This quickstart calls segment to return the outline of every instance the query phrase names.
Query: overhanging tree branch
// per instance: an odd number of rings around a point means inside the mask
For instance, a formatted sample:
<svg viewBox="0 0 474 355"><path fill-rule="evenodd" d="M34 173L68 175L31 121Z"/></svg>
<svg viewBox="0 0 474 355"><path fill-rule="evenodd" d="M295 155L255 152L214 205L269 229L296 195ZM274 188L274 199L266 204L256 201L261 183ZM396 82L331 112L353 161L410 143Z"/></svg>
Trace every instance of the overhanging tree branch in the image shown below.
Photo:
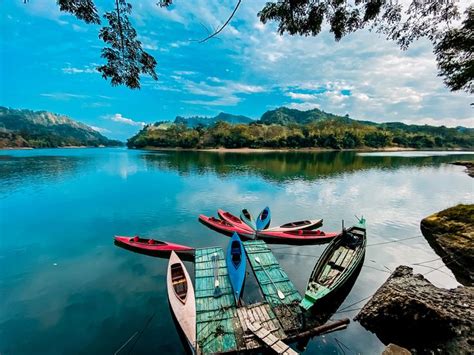
<svg viewBox="0 0 474 355"><path fill-rule="evenodd" d="M238 0L238 1L231 14L229 17L222 26L215 31L215 32L203 39L198 41L199 43L203 43L216 36L227 26L235 14L238 9L240 5L242 0Z"/></svg>

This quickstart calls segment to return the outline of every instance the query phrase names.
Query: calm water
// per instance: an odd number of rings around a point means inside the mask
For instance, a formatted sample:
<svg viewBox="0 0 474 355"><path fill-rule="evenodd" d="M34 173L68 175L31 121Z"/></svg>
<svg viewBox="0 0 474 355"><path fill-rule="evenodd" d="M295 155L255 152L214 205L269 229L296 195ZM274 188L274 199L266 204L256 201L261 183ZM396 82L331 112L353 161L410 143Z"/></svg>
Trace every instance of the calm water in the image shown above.
<svg viewBox="0 0 474 355"><path fill-rule="evenodd" d="M136 343L131 342L121 353L151 354L166 349L166 353L183 353L184 349L172 319L167 301L165 278L167 260L136 254L114 246L112 239L115 234L129 235L140 234L198 247L213 246L225 247L228 239L197 223L199 213L212 214L220 207L236 213L244 206L257 214L266 204L272 208L274 225L297 219L323 217L325 230L339 230L343 218L347 224L355 220L354 214L365 216L368 222L368 246L364 266L354 286L333 318L353 317L366 301L352 305L375 291L397 265L417 263L437 258L420 233L419 222L426 215L461 202L473 202L473 181L461 167L444 164L457 159L473 159L474 155L452 155L441 153L295 153L226 154L196 152L146 152L121 149L56 149L58 150L2 151L0 155L0 354L112 354L138 330L141 334ZM376 336L368 332L356 322L352 322L347 330L312 339L305 353L350 353L379 354L383 346ZM292 246L276 245L271 248L298 289L303 292L313 265L325 246ZM437 260L414 268L438 286L454 287L458 284L449 270ZM381 243L414 237L399 243ZM245 295L251 302L254 295Z"/></svg>

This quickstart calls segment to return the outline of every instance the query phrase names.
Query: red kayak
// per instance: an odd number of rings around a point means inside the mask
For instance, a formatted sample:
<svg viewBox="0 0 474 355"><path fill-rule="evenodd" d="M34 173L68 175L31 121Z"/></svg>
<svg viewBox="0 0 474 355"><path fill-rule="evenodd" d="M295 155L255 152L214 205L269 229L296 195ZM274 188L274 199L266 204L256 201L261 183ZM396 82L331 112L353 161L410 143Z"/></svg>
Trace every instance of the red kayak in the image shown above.
<svg viewBox="0 0 474 355"><path fill-rule="evenodd" d="M131 249L143 252L152 253L168 253L172 251L179 253L190 253L194 252L194 248L186 246L173 243L146 238L142 238L138 236L131 237L123 236L115 236L114 238L116 243L124 246Z"/></svg>
<svg viewBox="0 0 474 355"><path fill-rule="evenodd" d="M254 231L251 227L246 224L238 217L234 215L229 212L219 209L217 212L219 217L223 220L233 225L238 228L246 230L252 233L254 233Z"/></svg>
<svg viewBox="0 0 474 355"><path fill-rule="evenodd" d="M294 231L259 231L257 234L257 239L268 240L266 241L272 242L291 243L306 244L322 242L325 242L335 237L341 233L337 232L325 232L318 230L298 230Z"/></svg>
<svg viewBox="0 0 474 355"><path fill-rule="evenodd" d="M224 234L231 237L234 233L238 233L242 238L247 239L254 239L255 235L254 232L247 229L240 228L224 220L219 219L214 217L210 217L203 215L199 215L199 221L203 224L212 229L220 233Z"/></svg>

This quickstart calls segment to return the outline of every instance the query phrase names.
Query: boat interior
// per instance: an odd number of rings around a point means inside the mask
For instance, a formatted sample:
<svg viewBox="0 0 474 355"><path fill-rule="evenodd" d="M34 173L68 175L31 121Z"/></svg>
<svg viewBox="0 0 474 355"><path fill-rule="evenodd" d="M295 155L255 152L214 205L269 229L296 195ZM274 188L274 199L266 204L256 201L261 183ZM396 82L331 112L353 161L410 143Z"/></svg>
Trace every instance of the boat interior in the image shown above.
<svg viewBox="0 0 474 355"><path fill-rule="evenodd" d="M138 243L156 245L165 245L166 243L164 242L152 239L145 238L141 238L137 236L132 238L131 239L130 237L129 242L134 243Z"/></svg>
<svg viewBox="0 0 474 355"><path fill-rule="evenodd" d="M250 213L247 209L243 209L242 212L242 213L245 217L246 218L249 220L252 220L252 217Z"/></svg>
<svg viewBox="0 0 474 355"><path fill-rule="evenodd" d="M242 258L242 256L241 243L237 241L232 241L231 248L232 263L237 267L238 267L241 262Z"/></svg>
<svg viewBox="0 0 474 355"><path fill-rule="evenodd" d="M311 221L307 220L302 220L304 221L299 221L287 223L280 226L280 228L287 228L303 226L311 224Z"/></svg>
<svg viewBox="0 0 474 355"><path fill-rule="evenodd" d="M172 285L175 293L178 299L183 303L185 303L187 292L188 287L187 282L184 271L181 264L177 263L171 265L171 273Z"/></svg>
<svg viewBox="0 0 474 355"><path fill-rule="evenodd" d="M343 238L340 238L338 245L333 252L328 255L323 265L322 269L315 270L311 281L308 286L308 291L315 293L323 293L333 285L339 277L352 263L357 254L359 248L362 244L365 230L353 226L351 229L343 232L344 234Z"/></svg>

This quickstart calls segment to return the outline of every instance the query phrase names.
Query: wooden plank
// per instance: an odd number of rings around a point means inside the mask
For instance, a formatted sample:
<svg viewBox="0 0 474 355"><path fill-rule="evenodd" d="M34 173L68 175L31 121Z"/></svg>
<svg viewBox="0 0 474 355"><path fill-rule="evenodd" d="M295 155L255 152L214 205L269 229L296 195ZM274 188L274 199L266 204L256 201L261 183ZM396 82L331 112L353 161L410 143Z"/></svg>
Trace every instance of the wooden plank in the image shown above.
<svg viewBox="0 0 474 355"><path fill-rule="evenodd" d="M298 353L292 349L287 345L280 339L274 335L266 328L262 327L260 323L256 322L251 323L249 319L247 327L266 345L278 354L298 355Z"/></svg>
<svg viewBox="0 0 474 355"><path fill-rule="evenodd" d="M241 328L241 323L238 318L236 305L229 279L223 250L220 248L205 248L203 249L197 249L195 255L195 284L197 331L197 340L201 353L210 353L236 351L240 349L240 344L244 344L243 335L243 331ZM212 255L218 254L219 281L222 294L220 297L214 297L214 265L212 261Z"/></svg>

